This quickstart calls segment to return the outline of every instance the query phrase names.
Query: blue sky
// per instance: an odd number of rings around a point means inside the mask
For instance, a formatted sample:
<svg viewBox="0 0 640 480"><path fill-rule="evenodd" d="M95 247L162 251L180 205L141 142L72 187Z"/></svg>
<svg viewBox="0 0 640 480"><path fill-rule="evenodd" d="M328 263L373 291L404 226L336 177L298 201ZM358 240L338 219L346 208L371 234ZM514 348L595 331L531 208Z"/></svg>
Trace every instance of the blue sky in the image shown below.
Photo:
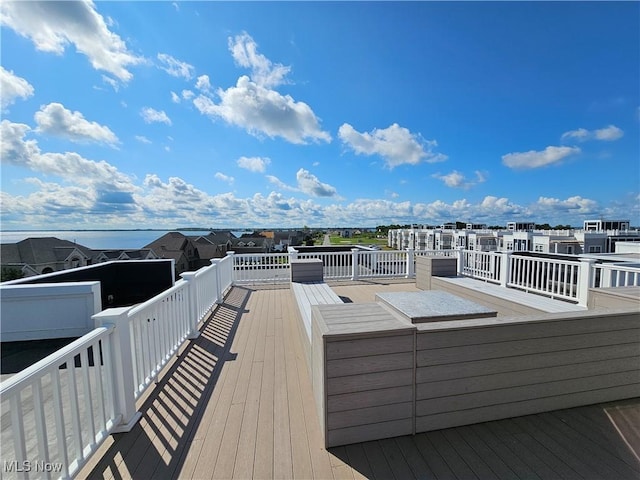
<svg viewBox="0 0 640 480"><path fill-rule="evenodd" d="M227 227L373 226L394 223L438 224L455 220L504 225L513 219L580 226L586 218L628 219L640 226L640 2L378 2L260 3L240 2L123 2L1 2L1 82L2 118L1 220L3 229L29 229Z"/></svg>

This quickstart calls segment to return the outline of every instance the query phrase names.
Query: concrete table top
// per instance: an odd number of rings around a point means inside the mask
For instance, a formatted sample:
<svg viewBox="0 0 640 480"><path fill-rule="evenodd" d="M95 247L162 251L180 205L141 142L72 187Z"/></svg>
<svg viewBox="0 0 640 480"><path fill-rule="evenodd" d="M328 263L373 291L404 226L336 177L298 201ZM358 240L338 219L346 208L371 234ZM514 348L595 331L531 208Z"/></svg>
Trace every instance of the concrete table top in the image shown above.
<svg viewBox="0 0 640 480"><path fill-rule="evenodd" d="M376 294L376 299L401 314L413 323L430 322L438 321L493 317L497 316L497 312L483 306L444 291L429 290L418 292L388 292Z"/></svg>

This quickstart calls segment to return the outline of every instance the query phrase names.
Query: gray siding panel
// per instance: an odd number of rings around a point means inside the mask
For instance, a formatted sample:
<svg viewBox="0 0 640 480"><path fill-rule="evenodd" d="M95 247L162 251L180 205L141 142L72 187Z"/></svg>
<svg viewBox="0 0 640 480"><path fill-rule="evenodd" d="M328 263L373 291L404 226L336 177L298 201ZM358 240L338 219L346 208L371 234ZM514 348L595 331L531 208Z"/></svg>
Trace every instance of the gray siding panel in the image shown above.
<svg viewBox="0 0 640 480"><path fill-rule="evenodd" d="M335 395L363 391L367 391L399 386L411 385L414 379L413 368L384 372L379 372L341 377L327 379L327 385L326 389L328 395Z"/></svg>
<svg viewBox="0 0 640 480"><path fill-rule="evenodd" d="M333 430L327 431L327 445L334 446L393 437L412 434L413 428L413 419L404 419L400 420L391 421Z"/></svg>
<svg viewBox="0 0 640 480"><path fill-rule="evenodd" d="M373 355L353 358L348 361L342 359L326 361L327 378L365 374L375 372L380 372L398 370L412 366L414 360L414 356L413 352L401 352L403 353Z"/></svg>
<svg viewBox="0 0 640 480"><path fill-rule="evenodd" d="M509 404L505 404L498 407L494 405L459 411L436 413L426 416L417 416L416 421L416 433L501 419L516 417L555 410L611 401L628 398L634 398L640 396L640 385L634 384L601 389L597 389L569 394L542 398L535 398L525 401Z"/></svg>
<svg viewBox="0 0 640 480"><path fill-rule="evenodd" d="M416 432L432 430L632 397L640 395L640 314L633 312L592 311L588 312L546 315L521 322L515 320L458 324L457 329L435 326L431 332L421 328L417 335L416 406Z"/></svg>
<svg viewBox="0 0 640 480"><path fill-rule="evenodd" d="M327 407L328 412L335 412L347 410L352 410L356 404L361 408L365 408L375 406L390 405L398 403L412 402L414 398L414 392L413 385L406 385L408 386L394 387L376 390L373 396L369 391L359 392L337 395L333 395L328 398Z"/></svg>
<svg viewBox="0 0 640 480"><path fill-rule="evenodd" d="M349 410L331 413L328 417L328 422L327 426L329 430L337 429L370 424L374 418L376 422L383 422L395 420L411 419L413 414L413 401L382 406L357 408L354 410Z"/></svg>
<svg viewBox="0 0 640 480"><path fill-rule="evenodd" d="M462 348L458 347L423 350L417 352L417 366L425 366L494 358L510 357L510 356L579 349L588 345L590 347L636 343L640 342L640 329L630 329L617 331L586 334L570 335L540 339L515 340L510 342L504 342L481 344Z"/></svg>
<svg viewBox="0 0 640 480"><path fill-rule="evenodd" d="M366 340L335 341L327 345L327 356L328 360L346 358L351 358L365 355L372 350L378 354L384 354L405 352L409 352L413 351L413 341L408 342L408 335L404 334L400 335L379 337L370 338ZM413 337L413 331L410 335Z"/></svg>
<svg viewBox="0 0 640 480"><path fill-rule="evenodd" d="M514 356L510 357L508 362L501 358L438 365L437 368L427 367L419 367L416 371L416 379L418 383L450 380L487 375L540 368L547 368L555 366L568 365L592 361L596 361L637 356L640 352L640 346L636 342L622 345L611 345L573 350Z"/></svg>

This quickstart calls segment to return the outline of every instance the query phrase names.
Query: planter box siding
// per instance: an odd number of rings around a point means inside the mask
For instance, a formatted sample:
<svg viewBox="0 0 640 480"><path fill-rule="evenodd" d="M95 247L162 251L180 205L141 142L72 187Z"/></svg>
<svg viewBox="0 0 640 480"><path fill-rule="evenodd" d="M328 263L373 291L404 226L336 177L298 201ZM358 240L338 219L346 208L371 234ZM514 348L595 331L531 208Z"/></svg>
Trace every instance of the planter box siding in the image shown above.
<svg viewBox="0 0 640 480"><path fill-rule="evenodd" d="M431 277L448 277L457 275L457 259L452 257L441 257L417 256L415 260L416 267L415 274L417 287L423 290L431 290L432 286Z"/></svg>
<svg viewBox="0 0 640 480"><path fill-rule="evenodd" d="M313 324L313 367L312 380L314 393L319 412L321 425L327 447L391 437L413 433L413 423L415 327L392 314L378 303L365 304L321 305L312 308Z"/></svg>
<svg viewBox="0 0 640 480"><path fill-rule="evenodd" d="M290 261L291 282L323 282L323 263L321 259L300 259Z"/></svg>
<svg viewBox="0 0 640 480"><path fill-rule="evenodd" d="M420 432L626 398L640 396L640 375L636 367L640 362L640 314L636 312L596 312L547 314L537 319L510 319L504 322L476 320L447 325L425 324L418 326L416 361L416 432Z"/></svg>

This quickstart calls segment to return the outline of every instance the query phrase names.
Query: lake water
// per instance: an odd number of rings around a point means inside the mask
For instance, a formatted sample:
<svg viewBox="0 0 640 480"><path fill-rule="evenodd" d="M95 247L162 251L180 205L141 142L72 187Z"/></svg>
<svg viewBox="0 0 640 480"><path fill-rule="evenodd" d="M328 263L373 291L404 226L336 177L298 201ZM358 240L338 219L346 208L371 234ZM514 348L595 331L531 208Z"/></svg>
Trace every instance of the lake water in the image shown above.
<svg viewBox="0 0 640 480"><path fill-rule="evenodd" d="M92 249L140 249L167 233L169 231L153 230L155 231L141 230L116 230L94 231L68 231L0 231L0 243L16 243L27 238L38 237L54 237L65 240L71 241ZM180 231L186 235L206 235L210 231ZM240 236L243 232L232 231L236 236Z"/></svg>

